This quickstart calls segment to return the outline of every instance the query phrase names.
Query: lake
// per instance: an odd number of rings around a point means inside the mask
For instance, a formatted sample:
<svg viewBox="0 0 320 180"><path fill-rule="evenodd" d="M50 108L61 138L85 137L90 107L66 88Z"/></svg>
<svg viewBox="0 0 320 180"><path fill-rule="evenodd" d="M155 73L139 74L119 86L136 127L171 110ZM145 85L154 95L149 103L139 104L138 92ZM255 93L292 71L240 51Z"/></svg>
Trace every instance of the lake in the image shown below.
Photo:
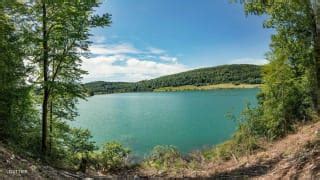
<svg viewBox="0 0 320 180"><path fill-rule="evenodd" d="M228 139L236 129L236 122L229 119L227 115L231 113L238 116L248 102L255 106L256 102L255 97L259 89L225 89L223 90L201 91L175 92L165 92L153 93L155 92L99 95L88 98L87 101L80 101L78 108L80 116L71 124L77 127L88 128L91 132L95 141L100 145L107 141L117 140L130 148L136 156L145 156L155 145L174 145L181 151L185 153L189 152L193 150L220 143Z"/></svg>

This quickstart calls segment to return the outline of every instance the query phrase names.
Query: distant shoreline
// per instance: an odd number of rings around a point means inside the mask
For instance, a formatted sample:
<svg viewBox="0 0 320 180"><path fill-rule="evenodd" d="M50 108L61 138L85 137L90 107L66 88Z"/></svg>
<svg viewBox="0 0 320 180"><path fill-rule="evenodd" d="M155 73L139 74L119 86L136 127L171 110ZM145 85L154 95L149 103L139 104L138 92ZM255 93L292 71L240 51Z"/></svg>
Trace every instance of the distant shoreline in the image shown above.
<svg viewBox="0 0 320 180"><path fill-rule="evenodd" d="M229 89L245 89L260 88L262 84L244 84L222 83L223 84L218 84L206 85L202 86L188 85L173 87L166 87L154 89L153 91L140 91L124 92L106 93L98 92L92 96L98 95L113 94L129 93L133 93L150 92L148 93L157 92L173 92L192 91L206 91L210 90ZM89 96L87 97L93 97L91 96L87 95Z"/></svg>
<svg viewBox="0 0 320 180"><path fill-rule="evenodd" d="M207 90L226 89L245 89L256 88L260 88L261 86L261 84L239 84L227 83L223 83L221 84L215 84L202 86L188 85L173 87L165 87L154 89L153 93L154 92L167 92L184 91L203 91Z"/></svg>

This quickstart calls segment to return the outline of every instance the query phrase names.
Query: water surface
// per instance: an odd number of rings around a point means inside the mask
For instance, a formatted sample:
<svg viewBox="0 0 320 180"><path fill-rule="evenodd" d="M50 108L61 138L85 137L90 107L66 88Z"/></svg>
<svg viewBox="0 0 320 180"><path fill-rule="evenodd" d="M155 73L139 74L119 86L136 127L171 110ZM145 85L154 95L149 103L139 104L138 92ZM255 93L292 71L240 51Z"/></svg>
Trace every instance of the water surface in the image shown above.
<svg viewBox="0 0 320 180"><path fill-rule="evenodd" d="M256 103L255 97L259 89L231 89L229 90L195 91L184 92L134 93L99 95L88 98L88 101L81 101L78 106L80 115L73 124L78 127L88 128L92 132L93 140L100 145L107 141L117 140L130 147L136 155L141 156L146 155L155 145L174 145L181 151L186 153L209 145L213 145L222 142L230 137L236 128L236 123L226 117L228 113L232 113L238 116L248 101L252 104Z"/></svg>

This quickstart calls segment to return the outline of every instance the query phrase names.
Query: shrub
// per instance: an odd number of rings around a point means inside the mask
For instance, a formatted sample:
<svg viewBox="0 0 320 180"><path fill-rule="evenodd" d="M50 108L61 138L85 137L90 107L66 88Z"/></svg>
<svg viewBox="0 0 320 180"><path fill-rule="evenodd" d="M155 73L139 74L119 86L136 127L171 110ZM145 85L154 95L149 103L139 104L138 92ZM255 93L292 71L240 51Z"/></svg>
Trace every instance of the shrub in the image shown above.
<svg viewBox="0 0 320 180"><path fill-rule="evenodd" d="M161 170L159 169L165 170L169 168L171 169L176 168L181 168L186 166L186 163L182 156L176 147L167 145L161 146L160 145L154 147L149 156L145 161L144 164L147 166Z"/></svg>
<svg viewBox="0 0 320 180"><path fill-rule="evenodd" d="M110 171L117 171L122 169L126 167L126 160L128 157L130 153L130 149L126 148L121 144L117 142L113 141L114 142L109 142L105 144L101 152L102 164L105 170Z"/></svg>
<svg viewBox="0 0 320 180"><path fill-rule="evenodd" d="M210 149L204 150L203 154L206 159L223 160L229 160L232 158L238 159L236 158L240 156L252 154L255 150L259 148L257 139L261 133L265 131L264 129L265 127L261 122L259 109L251 109L249 104L246 108L242 113L240 118L236 119L235 117L231 117L239 124L237 129L231 139Z"/></svg>

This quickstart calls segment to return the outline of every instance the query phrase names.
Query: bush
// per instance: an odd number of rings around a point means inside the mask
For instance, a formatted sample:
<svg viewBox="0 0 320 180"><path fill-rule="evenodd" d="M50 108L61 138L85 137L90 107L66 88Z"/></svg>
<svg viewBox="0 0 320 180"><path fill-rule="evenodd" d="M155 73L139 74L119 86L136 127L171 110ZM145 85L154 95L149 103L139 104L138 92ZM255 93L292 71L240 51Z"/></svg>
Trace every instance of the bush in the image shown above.
<svg viewBox="0 0 320 180"><path fill-rule="evenodd" d="M101 152L102 164L105 170L110 171L117 171L122 169L126 167L126 161L130 153L130 150L119 143L114 141L113 142L109 142L105 144Z"/></svg>
<svg viewBox="0 0 320 180"><path fill-rule="evenodd" d="M203 151L203 155L206 159L215 160L223 160L221 161L229 160L233 158L236 159L241 156L245 155L249 155L253 153L255 150L259 149L259 147L257 143L257 139L253 136L242 130L240 130L235 133L233 137L229 140L210 149Z"/></svg>
<svg viewBox="0 0 320 180"><path fill-rule="evenodd" d="M261 123L260 118L260 114L258 109L251 109L249 104L246 108L242 113L240 118L238 119L233 118L238 121L238 127L231 139L210 149L204 150L203 154L206 159L223 160L229 160L232 158L238 159L236 158L240 156L252 154L255 150L259 149L258 142L258 137L264 130L265 126Z"/></svg>
<svg viewBox="0 0 320 180"><path fill-rule="evenodd" d="M176 168L181 168L186 166L186 163L179 151L178 151L176 147L166 145L162 146L158 145L160 146L155 146L151 152L151 153L144 163L145 165L160 170L160 169L165 170L169 168L171 169Z"/></svg>

